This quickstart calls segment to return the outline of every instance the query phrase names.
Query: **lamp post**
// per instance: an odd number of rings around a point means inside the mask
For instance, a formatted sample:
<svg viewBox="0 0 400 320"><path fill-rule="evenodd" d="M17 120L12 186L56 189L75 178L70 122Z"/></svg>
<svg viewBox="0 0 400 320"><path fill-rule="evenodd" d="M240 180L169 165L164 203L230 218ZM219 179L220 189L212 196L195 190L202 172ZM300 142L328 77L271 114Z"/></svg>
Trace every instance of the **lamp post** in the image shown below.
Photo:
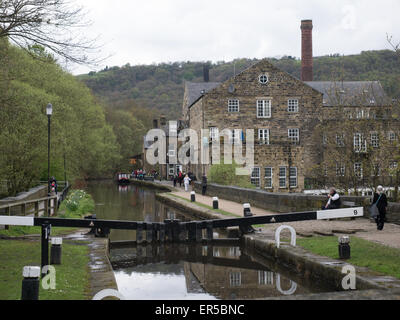
<svg viewBox="0 0 400 320"><path fill-rule="evenodd" d="M51 118L53 111L53 107L51 103L49 103L46 108L46 114L48 118L48 174L47 178L48 186L48 192L50 195L50 134Z"/></svg>

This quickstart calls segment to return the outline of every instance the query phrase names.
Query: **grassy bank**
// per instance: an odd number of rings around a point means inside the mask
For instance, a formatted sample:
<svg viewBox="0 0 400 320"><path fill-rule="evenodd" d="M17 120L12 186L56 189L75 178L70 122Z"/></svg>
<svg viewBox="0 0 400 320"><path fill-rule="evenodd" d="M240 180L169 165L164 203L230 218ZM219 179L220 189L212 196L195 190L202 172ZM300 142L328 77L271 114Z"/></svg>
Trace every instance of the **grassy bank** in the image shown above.
<svg viewBox="0 0 400 320"><path fill-rule="evenodd" d="M69 243L71 244L63 243L62 266L55 266L56 270L56 290L44 290L41 286L40 293L40 300L82 300L86 299L86 293L89 286L88 268L89 258L89 248L85 245ZM33 241L0 240L0 254L1 258L0 271L0 300L19 300L21 296L22 272L24 266L31 265L40 266L40 241Z"/></svg>
<svg viewBox="0 0 400 320"><path fill-rule="evenodd" d="M400 250L355 237L351 237L351 259L347 261L351 264L362 267L367 267L371 270L395 277L400 279ZM298 239L298 245L315 254L332 258L337 259L339 258L338 251L338 241L337 237L312 237L314 238Z"/></svg>

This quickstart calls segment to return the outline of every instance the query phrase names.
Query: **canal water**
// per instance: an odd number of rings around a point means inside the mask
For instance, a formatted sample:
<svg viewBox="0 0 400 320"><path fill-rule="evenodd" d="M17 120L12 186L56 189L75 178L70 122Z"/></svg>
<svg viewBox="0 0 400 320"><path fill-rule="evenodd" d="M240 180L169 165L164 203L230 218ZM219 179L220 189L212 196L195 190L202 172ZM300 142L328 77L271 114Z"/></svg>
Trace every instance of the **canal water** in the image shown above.
<svg viewBox="0 0 400 320"><path fill-rule="evenodd" d="M128 248L111 249L110 256L119 290L127 299L136 300L179 300L250 299L333 291L332 288L326 288L322 285L305 283L303 279L298 279L296 274L292 274L283 268L277 267L275 261L264 261L260 263L260 259L254 259L254 254L237 244L230 244L229 246L213 245L215 246L189 245L137 246ZM150 222L162 222L166 219L172 219L191 220L188 216L164 205L156 200L154 190L131 185L127 186L119 186L112 181L90 182L86 189L94 198L96 205L95 213L98 219L143 221ZM127 231L113 230L110 235L111 241L136 239L135 231Z"/></svg>

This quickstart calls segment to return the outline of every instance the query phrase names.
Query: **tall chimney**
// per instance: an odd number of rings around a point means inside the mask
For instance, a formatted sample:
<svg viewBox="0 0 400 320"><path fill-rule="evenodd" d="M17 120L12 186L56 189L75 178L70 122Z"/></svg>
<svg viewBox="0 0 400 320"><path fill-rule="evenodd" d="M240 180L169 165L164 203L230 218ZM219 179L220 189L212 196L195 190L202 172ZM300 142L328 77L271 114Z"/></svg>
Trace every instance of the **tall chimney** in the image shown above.
<svg viewBox="0 0 400 320"><path fill-rule="evenodd" d="M209 82L210 77L209 76L209 70L210 68L208 64L204 64L206 65L203 65L203 74L204 82Z"/></svg>
<svg viewBox="0 0 400 320"><path fill-rule="evenodd" d="M313 52L312 35L313 25L312 20L302 20L301 24L302 36L302 60L301 81L313 81Z"/></svg>

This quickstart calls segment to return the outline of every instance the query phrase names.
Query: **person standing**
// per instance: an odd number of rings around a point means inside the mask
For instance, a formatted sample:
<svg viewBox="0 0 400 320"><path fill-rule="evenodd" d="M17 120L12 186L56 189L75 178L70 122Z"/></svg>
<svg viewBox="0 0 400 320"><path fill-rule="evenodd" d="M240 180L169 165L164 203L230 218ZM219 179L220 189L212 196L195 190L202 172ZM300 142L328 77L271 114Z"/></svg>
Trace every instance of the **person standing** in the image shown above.
<svg viewBox="0 0 400 320"><path fill-rule="evenodd" d="M206 175L203 175L202 180L202 194L203 196L206 195L207 185L207 179Z"/></svg>
<svg viewBox="0 0 400 320"><path fill-rule="evenodd" d="M188 191L190 183L191 180L187 174L184 179L184 183L185 191L188 192L189 190Z"/></svg>
<svg viewBox="0 0 400 320"><path fill-rule="evenodd" d="M336 188L331 188L328 197L329 199L327 203L323 208L322 206L322 210L332 210L339 209L341 206L341 201L340 196L335 189Z"/></svg>
<svg viewBox="0 0 400 320"><path fill-rule="evenodd" d="M377 193L374 193L373 203L371 204L376 204L377 208L378 208L379 214L375 219L375 221L377 225L377 230L381 231L383 230L386 217L386 211L388 204L387 197L382 186L378 186L377 189Z"/></svg>

